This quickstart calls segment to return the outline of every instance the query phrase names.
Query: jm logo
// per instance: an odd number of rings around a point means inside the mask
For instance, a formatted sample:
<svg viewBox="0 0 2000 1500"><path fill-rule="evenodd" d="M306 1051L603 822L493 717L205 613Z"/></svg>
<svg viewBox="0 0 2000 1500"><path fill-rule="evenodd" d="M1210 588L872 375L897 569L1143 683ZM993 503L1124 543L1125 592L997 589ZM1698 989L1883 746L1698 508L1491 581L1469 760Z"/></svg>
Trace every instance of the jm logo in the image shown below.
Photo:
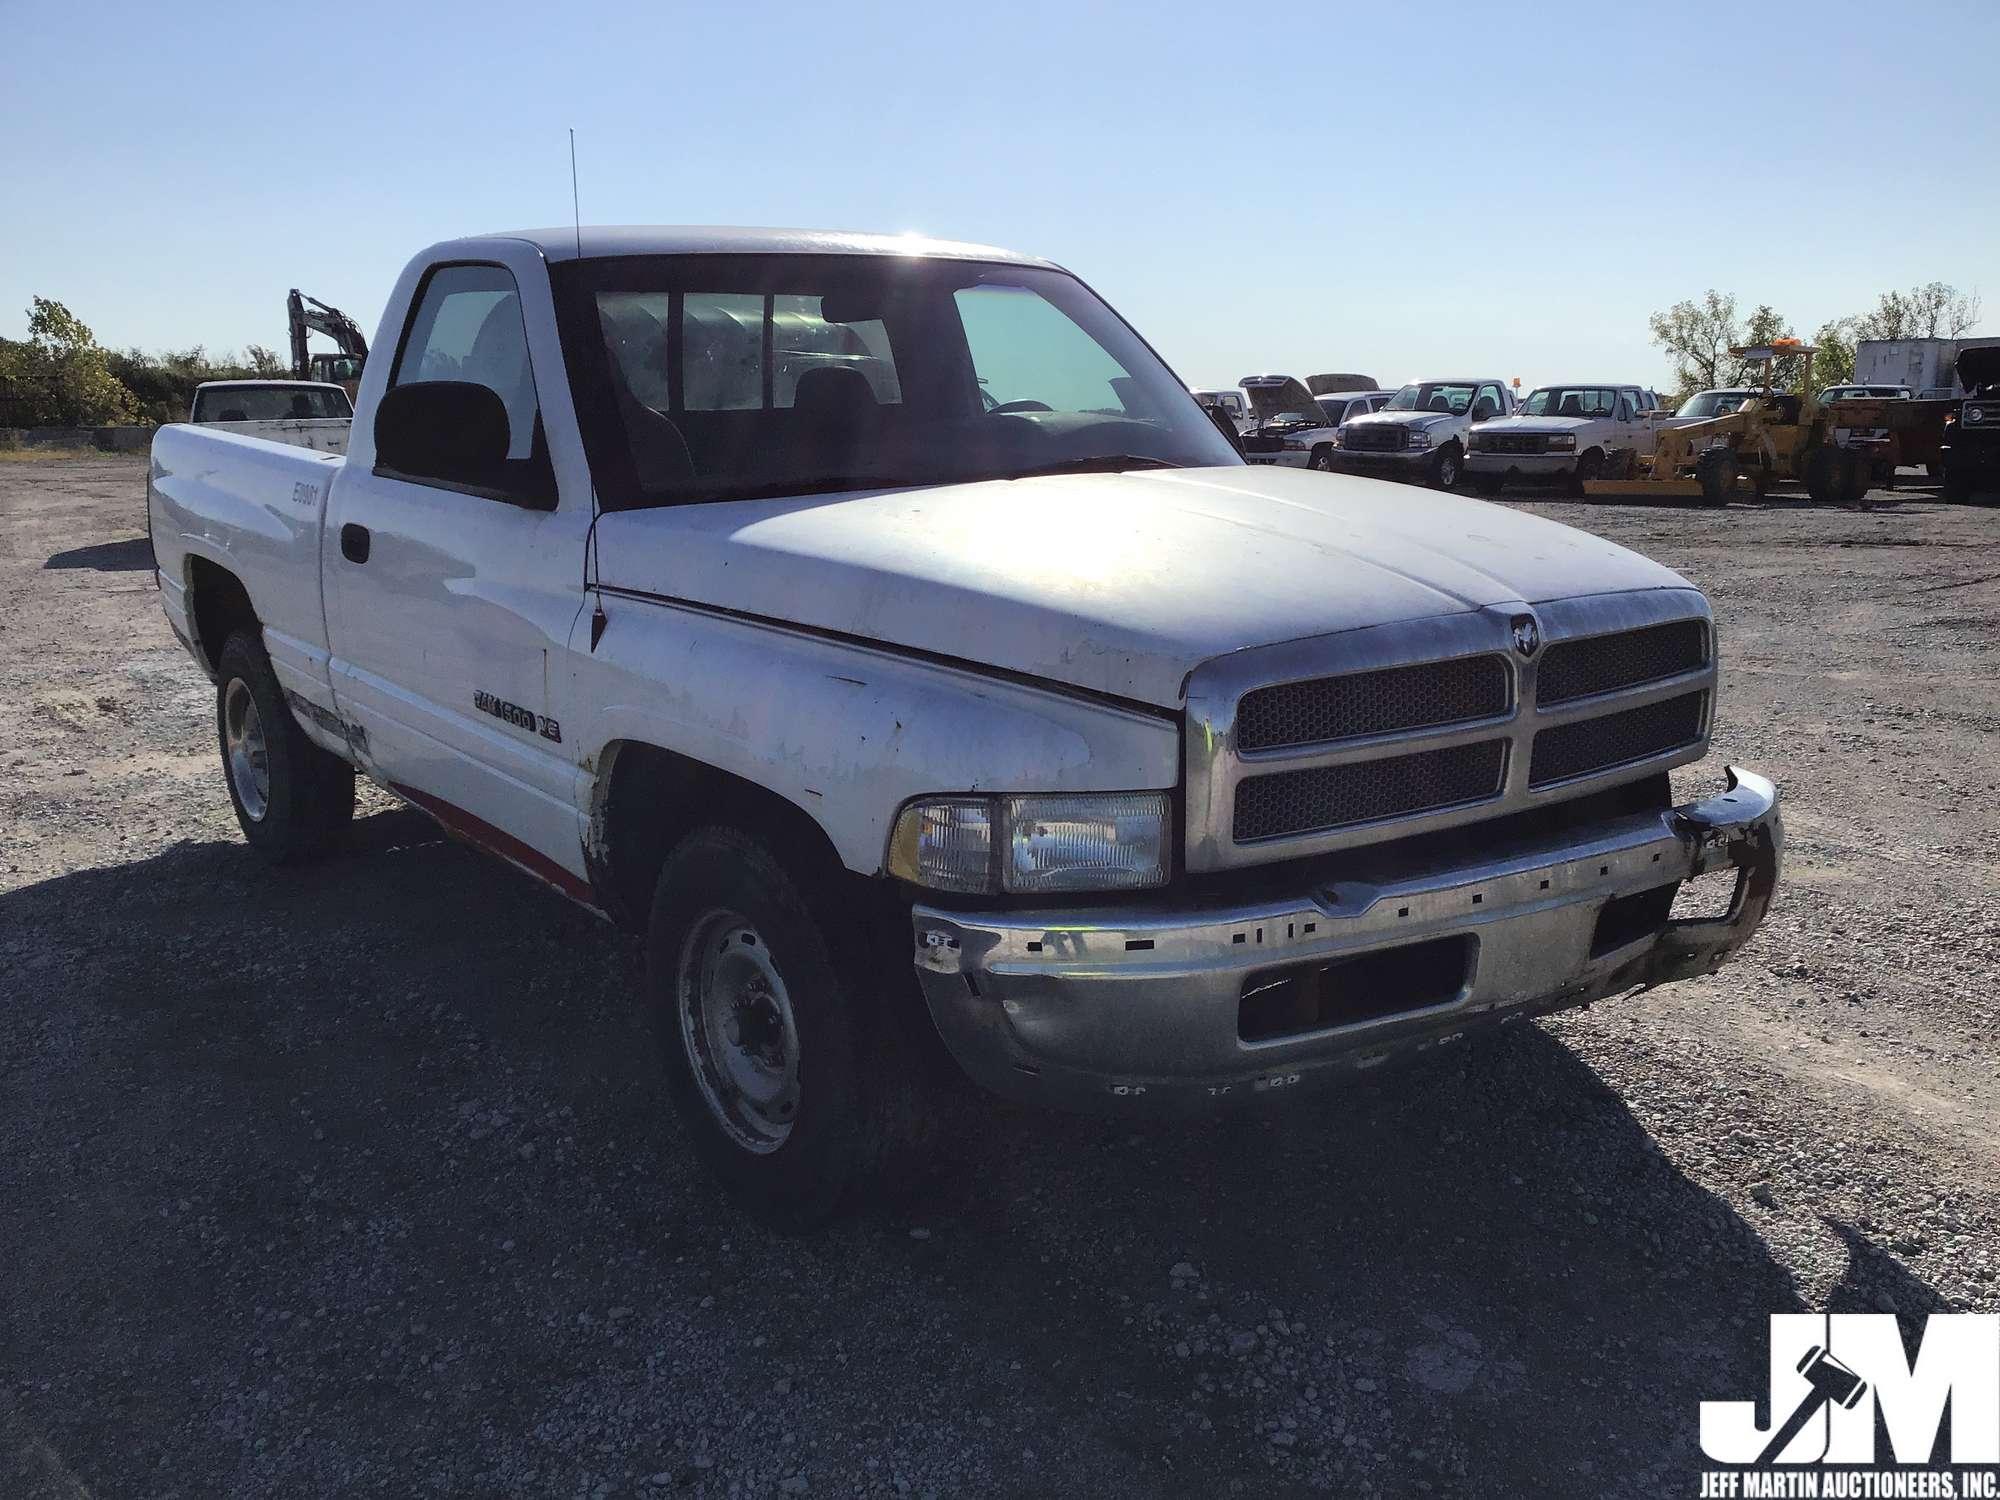
<svg viewBox="0 0 2000 1500"><path fill-rule="evenodd" d="M2000 1464L2000 1314L1932 1314L1914 1362L1906 1357L1896 1317L1885 1314L1777 1314L1770 1317L1770 1426L1759 1428L1752 1401L1703 1401L1700 1406L1700 1442L1709 1460L1730 1465L1929 1463L1948 1407L1950 1414L1949 1462L1962 1465ZM1877 1412L1891 1453L1877 1459Z"/></svg>

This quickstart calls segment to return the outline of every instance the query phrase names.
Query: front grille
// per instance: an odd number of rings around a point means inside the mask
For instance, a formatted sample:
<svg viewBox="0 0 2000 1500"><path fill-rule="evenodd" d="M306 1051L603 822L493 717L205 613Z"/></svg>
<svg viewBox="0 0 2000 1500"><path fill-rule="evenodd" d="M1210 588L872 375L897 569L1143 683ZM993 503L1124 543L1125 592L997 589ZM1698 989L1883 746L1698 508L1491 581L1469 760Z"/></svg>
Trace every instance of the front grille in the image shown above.
<svg viewBox="0 0 2000 1500"><path fill-rule="evenodd" d="M1408 430L1401 425L1384 423L1369 425L1356 425L1345 430L1342 435L1342 446L1347 449L1362 451L1399 451L1407 448Z"/></svg>
<svg viewBox="0 0 2000 1500"><path fill-rule="evenodd" d="M1537 701L1543 708L1665 679L1704 667L1708 659L1707 632L1704 622L1690 618L1627 632L1559 642L1548 647L1538 671Z"/></svg>
<svg viewBox="0 0 2000 1500"><path fill-rule="evenodd" d="M1326 830L1431 812L1496 797L1502 788L1506 741L1498 739L1368 761L1279 772L1244 779L1237 787L1233 815L1233 838L1239 843Z"/></svg>
<svg viewBox="0 0 2000 1500"><path fill-rule="evenodd" d="M1545 729L1535 735L1530 765L1530 786L1536 788L1647 759L1697 742L1702 738L1707 693L1699 691L1635 708Z"/></svg>
<svg viewBox="0 0 2000 1500"><path fill-rule="evenodd" d="M1263 454L1281 452L1283 439L1279 436L1268 436L1256 434L1243 435L1240 440L1243 452Z"/></svg>
<svg viewBox="0 0 2000 1500"><path fill-rule="evenodd" d="M1477 450L1512 455L1527 455L1542 454L1547 451L1547 436L1540 434L1479 434L1474 444Z"/></svg>
<svg viewBox="0 0 2000 1500"><path fill-rule="evenodd" d="M1254 751L1332 742L1353 738L1449 725L1505 714L1510 702L1510 674L1506 660L1493 654L1283 684L1254 690L1239 700L1235 743L1240 751Z"/></svg>

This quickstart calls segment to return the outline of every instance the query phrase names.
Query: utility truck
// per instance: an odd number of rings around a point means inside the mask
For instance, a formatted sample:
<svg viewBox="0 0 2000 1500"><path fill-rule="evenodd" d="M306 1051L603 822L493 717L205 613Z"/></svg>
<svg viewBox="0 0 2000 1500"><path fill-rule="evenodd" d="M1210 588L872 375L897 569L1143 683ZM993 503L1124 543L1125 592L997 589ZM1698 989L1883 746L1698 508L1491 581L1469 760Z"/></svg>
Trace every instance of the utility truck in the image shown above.
<svg viewBox="0 0 2000 1500"><path fill-rule="evenodd" d="M1717 626L1702 595L1670 570L1602 539L1518 512L1365 480L1246 465L1159 356L1077 278L1049 262L968 244L796 231L562 228L452 240L415 256L388 301L344 458L202 426L163 427L151 451L149 525L165 616L212 681L223 778L250 848L281 864L335 845L352 815L357 773L646 941L644 995L687 1138L721 1183L764 1219L793 1229L822 1221L865 1185L903 1181L935 1143L954 1070L1020 1101L1115 1112L1207 1111L1332 1083L1498 1024L1713 970L1757 929L1777 881L1781 828L1773 784L1734 767L1713 794L1676 805L1666 773L1706 754L1717 686ZM1672 915L1687 881L1719 888L1711 915Z"/></svg>

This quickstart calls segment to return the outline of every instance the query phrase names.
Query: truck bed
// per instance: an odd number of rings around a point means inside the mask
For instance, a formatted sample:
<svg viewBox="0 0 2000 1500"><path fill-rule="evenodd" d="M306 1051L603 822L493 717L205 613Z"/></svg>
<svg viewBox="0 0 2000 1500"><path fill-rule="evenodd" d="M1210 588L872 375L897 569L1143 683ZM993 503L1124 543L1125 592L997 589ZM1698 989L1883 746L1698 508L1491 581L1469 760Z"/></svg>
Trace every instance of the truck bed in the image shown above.
<svg viewBox="0 0 2000 1500"><path fill-rule="evenodd" d="M242 432L234 428L311 424L251 423L165 426L154 437L148 494L149 528L165 606L175 627L191 640L195 634L186 606L186 589L201 560L226 568L248 588L280 684L323 705L330 705L320 553L325 508L331 482L345 457Z"/></svg>

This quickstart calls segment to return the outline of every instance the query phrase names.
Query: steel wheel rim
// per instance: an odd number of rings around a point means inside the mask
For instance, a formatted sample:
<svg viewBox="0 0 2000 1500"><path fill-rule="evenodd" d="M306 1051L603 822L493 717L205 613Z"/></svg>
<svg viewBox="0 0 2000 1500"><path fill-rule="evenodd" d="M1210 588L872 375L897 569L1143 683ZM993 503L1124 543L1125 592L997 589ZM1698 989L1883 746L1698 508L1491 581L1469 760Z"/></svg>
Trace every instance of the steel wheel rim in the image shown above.
<svg viewBox="0 0 2000 1500"><path fill-rule="evenodd" d="M267 741L257 706L247 683L239 678L230 680L225 690L223 720L225 755L231 781L246 816L255 821L262 821L269 807L270 779Z"/></svg>
<svg viewBox="0 0 2000 1500"><path fill-rule="evenodd" d="M796 1022L785 983L760 932L741 914L716 908L693 923L682 946L677 973L677 1008L682 1043L705 1106L736 1144L758 1155L782 1148L791 1134L799 1103L799 1046Z"/></svg>

